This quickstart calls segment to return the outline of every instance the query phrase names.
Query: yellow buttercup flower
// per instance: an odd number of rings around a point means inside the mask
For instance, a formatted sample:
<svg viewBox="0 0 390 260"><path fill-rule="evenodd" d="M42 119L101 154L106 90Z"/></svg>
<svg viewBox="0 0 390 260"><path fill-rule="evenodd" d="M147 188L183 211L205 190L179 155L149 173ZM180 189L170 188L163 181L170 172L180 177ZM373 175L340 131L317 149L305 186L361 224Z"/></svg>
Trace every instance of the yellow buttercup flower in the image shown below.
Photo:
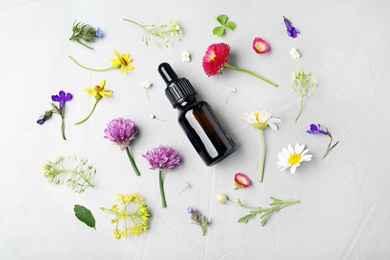
<svg viewBox="0 0 390 260"><path fill-rule="evenodd" d="M130 54L125 54L119 55L119 54L115 48L114 51L114 52L117 58L117 59L111 59L112 67L116 68L120 68L120 72L123 73L125 70L126 74L127 76L128 74L128 70L134 70L134 67L130 65L127 64L132 61L132 57L131 59Z"/></svg>
<svg viewBox="0 0 390 260"><path fill-rule="evenodd" d="M106 98L107 96L111 96L113 91L111 90L106 90L104 89L106 81L106 80L103 79L100 84L92 88L85 88L84 91L88 93L89 96L95 96L95 97L100 99L101 97Z"/></svg>
<svg viewBox="0 0 390 260"><path fill-rule="evenodd" d="M78 125L83 123L89 119L93 113L98 103L102 98L102 97L105 98L112 95L113 91L111 90L106 90L104 89L106 81L106 80L103 79L100 84L100 85L95 86L92 88L85 88L84 91L87 92L89 96L94 96L95 98L95 103L91 111L86 118L74 124Z"/></svg>

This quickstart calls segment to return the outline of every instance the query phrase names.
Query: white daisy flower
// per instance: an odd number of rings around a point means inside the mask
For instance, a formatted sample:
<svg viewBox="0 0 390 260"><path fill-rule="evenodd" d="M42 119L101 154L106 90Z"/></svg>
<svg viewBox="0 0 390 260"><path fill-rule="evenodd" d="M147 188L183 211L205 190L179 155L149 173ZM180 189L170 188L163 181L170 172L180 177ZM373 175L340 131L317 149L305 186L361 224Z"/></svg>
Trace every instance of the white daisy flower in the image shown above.
<svg viewBox="0 0 390 260"><path fill-rule="evenodd" d="M277 166L283 169L280 170L283 171L288 168L290 168L290 173L293 174L296 172L297 167L299 167L301 162L306 161L311 161L312 157L312 155L306 154L309 150L309 149L304 150L305 146L304 144L300 145L302 144L297 143L294 148L290 143L287 147L288 148L283 147L281 152L278 153L278 157L279 161L277 162Z"/></svg>
<svg viewBox="0 0 390 260"><path fill-rule="evenodd" d="M185 62L190 62L191 60L190 53L187 51L183 51L181 55L182 61Z"/></svg>
<svg viewBox="0 0 390 260"><path fill-rule="evenodd" d="M259 111L261 112L257 111L248 113L245 113L241 118L249 123L255 128L261 130L265 129L268 125L274 130L277 130L277 127L275 123L281 123L281 119L274 117L273 118L271 113L263 110Z"/></svg>
<svg viewBox="0 0 390 260"><path fill-rule="evenodd" d="M290 55L293 59L300 58L300 54L296 48L292 48L289 52Z"/></svg>

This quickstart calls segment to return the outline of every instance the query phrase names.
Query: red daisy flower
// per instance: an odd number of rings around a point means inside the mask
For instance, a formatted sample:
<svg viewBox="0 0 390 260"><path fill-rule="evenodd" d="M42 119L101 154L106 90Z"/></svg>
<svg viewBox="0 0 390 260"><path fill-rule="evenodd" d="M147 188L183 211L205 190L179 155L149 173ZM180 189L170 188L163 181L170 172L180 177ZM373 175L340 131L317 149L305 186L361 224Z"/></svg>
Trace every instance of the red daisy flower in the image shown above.
<svg viewBox="0 0 390 260"><path fill-rule="evenodd" d="M240 188L247 188L251 183L251 182L247 175L246 175L242 173L236 173L234 176L235 186L234 190L236 190Z"/></svg>
<svg viewBox="0 0 390 260"><path fill-rule="evenodd" d="M255 37L253 41L253 48L257 54L263 54L269 51L270 49L268 43L263 39L259 37Z"/></svg>
<svg viewBox="0 0 390 260"><path fill-rule="evenodd" d="M213 44L209 46L204 56L203 55L202 65L205 72L208 76L212 76L218 74L220 74L221 70L224 68L226 63L227 63L229 54L230 52L230 47L228 44L222 43L216 43L218 44Z"/></svg>

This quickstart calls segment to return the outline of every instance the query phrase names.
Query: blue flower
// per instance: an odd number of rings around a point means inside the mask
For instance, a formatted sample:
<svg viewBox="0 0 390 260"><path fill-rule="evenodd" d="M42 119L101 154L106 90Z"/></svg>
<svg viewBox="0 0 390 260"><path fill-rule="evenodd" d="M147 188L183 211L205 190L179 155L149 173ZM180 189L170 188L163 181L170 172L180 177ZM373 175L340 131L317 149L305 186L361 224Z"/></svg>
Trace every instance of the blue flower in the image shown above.
<svg viewBox="0 0 390 260"><path fill-rule="evenodd" d="M187 209L188 214L192 214L193 212L193 210L190 205Z"/></svg>
<svg viewBox="0 0 390 260"><path fill-rule="evenodd" d="M321 130L320 128L320 124L314 125L316 124L311 124L310 126L310 130L305 131L310 134L316 134L327 135L330 134L326 131Z"/></svg>
<svg viewBox="0 0 390 260"><path fill-rule="evenodd" d="M103 36L103 32L101 28L99 27L98 27L95 34L97 36L95 37L101 38Z"/></svg>
<svg viewBox="0 0 390 260"><path fill-rule="evenodd" d="M297 34L301 33L296 28L292 26L292 24L288 19L283 16L284 21L287 29L288 36L295 38L297 37Z"/></svg>
<svg viewBox="0 0 390 260"><path fill-rule="evenodd" d="M62 110L64 105L66 101L68 101L72 99L72 94L70 93L65 93L62 89L59 93L59 95L52 95L52 101L59 102L59 109Z"/></svg>

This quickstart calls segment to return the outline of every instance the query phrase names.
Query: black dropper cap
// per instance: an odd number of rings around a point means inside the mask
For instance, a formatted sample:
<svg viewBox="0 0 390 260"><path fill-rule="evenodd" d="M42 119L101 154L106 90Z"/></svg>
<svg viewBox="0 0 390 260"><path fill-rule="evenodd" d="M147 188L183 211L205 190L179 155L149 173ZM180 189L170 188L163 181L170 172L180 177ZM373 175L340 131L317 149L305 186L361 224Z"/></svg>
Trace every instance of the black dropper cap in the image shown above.
<svg viewBox="0 0 390 260"><path fill-rule="evenodd" d="M185 78L179 78L172 68L168 63L164 62L159 65L158 70L161 76L167 85L167 88L165 89L165 93L167 97L171 103L174 108L183 102L188 98L197 94L189 81Z"/></svg>

